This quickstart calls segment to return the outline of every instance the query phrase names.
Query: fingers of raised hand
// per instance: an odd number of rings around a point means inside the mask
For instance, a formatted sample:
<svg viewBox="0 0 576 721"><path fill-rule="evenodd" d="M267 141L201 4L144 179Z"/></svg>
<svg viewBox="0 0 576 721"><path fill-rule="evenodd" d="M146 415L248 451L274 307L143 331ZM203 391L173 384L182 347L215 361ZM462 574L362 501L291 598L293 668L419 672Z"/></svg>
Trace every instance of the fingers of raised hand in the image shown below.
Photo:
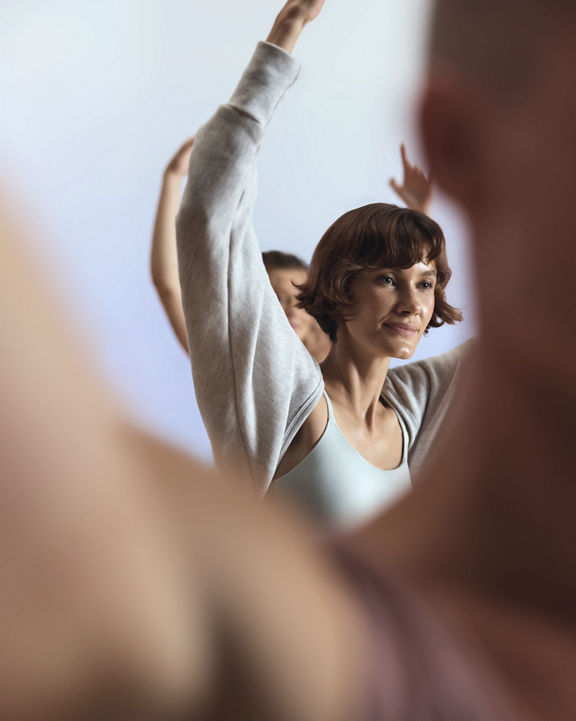
<svg viewBox="0 0 576 721"><path fill-rule="evenodd" d="M405 203L409 204L409 201L407 197L406 189L404 185L400 185L393 177L389 182L390 186L394 191Z"/></svg>
<svg viewBox="0 0 576 721"><path fill-rule="evenodd" d="M325 3L325 0L311 0L310 15L309 19L312 20L316 18L320 13Z"/></svg>
<svg viewBox="0 0 576 721"><path fill-rule="evenodd" d="M410 165L407 154L406 147L404 143L401 143L400 149L401 151L401 155L402 161L404 168L409 167L410 167Z"/></svg>
<svg viewBox="0 0 576 721"><path fill-rule="evenodd" d="M296 12L302 19L306 23L315 19L320 13L325 3L325 0L288 0L284 9L291 13Z"/></svg>

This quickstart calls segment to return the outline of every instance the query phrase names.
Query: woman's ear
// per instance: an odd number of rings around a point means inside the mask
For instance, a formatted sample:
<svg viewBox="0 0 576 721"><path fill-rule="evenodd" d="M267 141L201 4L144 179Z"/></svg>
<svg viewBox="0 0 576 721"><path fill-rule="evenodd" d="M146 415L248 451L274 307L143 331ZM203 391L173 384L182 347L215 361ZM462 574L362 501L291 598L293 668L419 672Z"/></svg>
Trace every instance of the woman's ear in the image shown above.
<svg viewBox="0 0 576 721"><path fill-rule="evenodd" d="M480 119L477 106L477 100L461 80L447 74L431 76L426 83L420 103L419 119L422 142L432 176L439 187L462 206L465 211L472 213L483 202L485 193L488 189L483 179L485 162L482 151L482 135L480 131Z"/></svg>

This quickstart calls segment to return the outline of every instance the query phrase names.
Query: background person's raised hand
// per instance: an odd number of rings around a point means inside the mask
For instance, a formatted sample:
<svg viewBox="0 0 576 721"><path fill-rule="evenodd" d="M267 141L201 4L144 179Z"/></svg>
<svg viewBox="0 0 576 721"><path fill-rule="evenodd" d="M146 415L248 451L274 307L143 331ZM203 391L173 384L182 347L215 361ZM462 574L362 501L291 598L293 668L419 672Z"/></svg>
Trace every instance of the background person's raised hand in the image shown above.
<svg viewBox="0 0 576 721"><path fill-rule="evenodd" d="M390 186L409 208L428 214L429 214L433 191L433 181L430 175L426 175L422 169L409 161L405 145L401 143L401 152L403 168L403 180L401 185L393 177L390 181Z"/></svg>

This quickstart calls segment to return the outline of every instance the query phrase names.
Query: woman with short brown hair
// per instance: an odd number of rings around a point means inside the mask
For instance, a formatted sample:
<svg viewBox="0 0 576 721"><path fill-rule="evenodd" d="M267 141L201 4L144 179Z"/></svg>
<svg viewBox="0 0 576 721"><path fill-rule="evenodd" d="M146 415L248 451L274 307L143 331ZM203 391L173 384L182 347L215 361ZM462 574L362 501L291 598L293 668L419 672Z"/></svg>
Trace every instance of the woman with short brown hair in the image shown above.
<svg viewBox="0 0 576 721"><path fill-rule="evenodd" d="M177 221L180 275L196 394L217 461L245 468L260 492L272 489L290 495L317 518L331 525L348 526L361 522L411 488L409 465L416 468L430 450L449 405L461 350L389 371L390 358L410 358L427 329L460 320L460 313L447 303L443 292L450 276L442 230L423 213L380 203L349 212L328 229L315 254L309 279L302 287L301 304L334 339L330 353L321 366L315 363L293 332L273 292L264 269L252 221L256 189L255 167L265 130L278 103L299 74L298 64L289 55L303 27L320 13L323 0L290 0L282 10L266 42L259 44L230 102L220 108L198 133L192 152L189 179Z"/></svg>
<svg viewBox="0 0 576 721"><path fill-rule="evenodd" d="M434 263L436 278L434 289L435 302L433 315L427 327L439 327L445 323L452 324L462 319L462 313L446 301L445 289L452 273L447 260L444 235L439 225L424 214L384 203L375 203L349 211L332 224L316 247L309 271L308 281L301 286L300 305L317 319L323 330L336 342L338 323L346 319L347 310L352 303L351 285L357 276L367 271L382 268L409 268L424 258L430 263Z"/></svg>

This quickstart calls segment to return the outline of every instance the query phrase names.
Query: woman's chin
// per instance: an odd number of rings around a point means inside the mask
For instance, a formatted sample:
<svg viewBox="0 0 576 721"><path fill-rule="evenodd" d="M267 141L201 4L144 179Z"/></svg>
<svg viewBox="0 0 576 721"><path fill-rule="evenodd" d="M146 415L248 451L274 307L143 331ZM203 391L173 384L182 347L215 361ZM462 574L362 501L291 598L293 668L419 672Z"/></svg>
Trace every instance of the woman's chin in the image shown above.
<svg viewBox="0 0 576 721"><path fill-rule="evenodd" d="M413 355L417 347L404 347L399 349L391 356L400 360L409 360Z"/></svg>

